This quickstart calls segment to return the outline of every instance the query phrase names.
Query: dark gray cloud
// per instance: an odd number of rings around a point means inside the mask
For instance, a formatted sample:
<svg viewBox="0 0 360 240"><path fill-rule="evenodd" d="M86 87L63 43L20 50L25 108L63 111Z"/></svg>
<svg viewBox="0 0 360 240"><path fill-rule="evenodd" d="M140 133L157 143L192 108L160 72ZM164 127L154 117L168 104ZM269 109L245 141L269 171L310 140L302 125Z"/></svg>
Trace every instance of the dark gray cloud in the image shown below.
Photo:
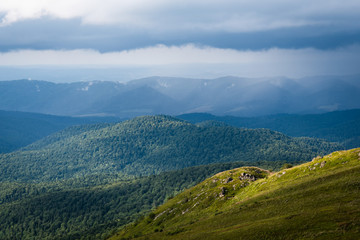
<svg viewBox="0 0 360 240"><path fill-rule="evenodd" d="M251 32L231 32L187 31L156 33L137 29L131 29L120 26L108 25L103 26L95 25L86 25L82 24L81 19L73 19L63 20L46 18L17 22L0 28L0 51L4 52L19 49L35 49L39 50L50 49L93 49L103 52L120 51L128 49L142 48L158 44L173 45L182 45L191 43L219 48L230 48L239 50L250 49L256 50L275 47L282 48L304 48L311 47L321 49L328 49L360 43L360 30L338 30L328 27L311 26Z"/></svg>
<svg viewBox="0 0 360 240"><path fill-rule="evenodd" d="M356 0L350 0L343 2L332 0L322 0L318 1L302 0L287 1L283 0L263 0L257 1L243 0L203 1L199 0L187 1L176 0L172 1L158 0L148 1L142 0L124 1L104 0L100 1L70 0L55 1L51 0L46 1L34 0L30 1L20 0L14 0L0 4L0 51L8 51L16 49L81 49L91 48L102 52L111 51L121 51L127 49L142 48L158 44L173 45L181 45L192 43L221 48L244 49L260 49L276 47L281 48L299 48L312 47L320 49L336 48L360 42L360 2Z"/></svg>
<svg viewBox="0 0 360 240"><path fill-rule="evenodd" d="M0 51L10 51L16 49L35 49L39 50L50 49L95 49L101 51L115 51L143 47L158 43L150 38L147 33L139 32L135 32L118 27L110 26L104 26L82 25L80 19L61 20L57 19L35 19L37 20L22 21L0 28Z"/></svg>
<svg viewBox="0 0 360 240"><path fill-rule="evenodd" d="M202 76L210 77L230 74L247 76L272 75L302 76L314 74L352 74L358 72L360 36L360 2L356 0L339 1L335 0L257 0L191 0L135 0L129 1L107 0L46 0L13 0L0 3L0 66L29 66L56 65L94 66L105 65L130 72L137 68L141 74L171 75ZM76 76L82 71L76 71Z"/></svg>

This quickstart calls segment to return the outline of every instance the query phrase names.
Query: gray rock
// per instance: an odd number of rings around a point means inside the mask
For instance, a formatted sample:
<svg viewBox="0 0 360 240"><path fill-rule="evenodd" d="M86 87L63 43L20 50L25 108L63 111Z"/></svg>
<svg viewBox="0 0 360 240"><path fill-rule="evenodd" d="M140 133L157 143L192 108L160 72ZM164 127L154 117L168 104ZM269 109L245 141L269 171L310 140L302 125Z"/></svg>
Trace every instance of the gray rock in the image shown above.
<svg viewBox="0 0 360 240"><path fill-rule="evenodd" d="M230 177L226 179L225 178L224 183L228 183L234 180Z"/></svg>
<svg viewBox="0 0 360 240"><path fill-rule="evenodd" d="M222 187L221 186L220 191L219 197L224 197L227 191L228 190L224 187Z"/></svg>
<svg viewBox="0 0 360 240"><path fill-rule="evenodd" d="M256 179L256 177L250 174L246 173L243 172L243 174L242 172L239 178L241 180L246 180L255 181Z"/></svg>
<svg viewBox="0 0 360 240"><path fill-rule="evenodd" d="M321 168L325 166L326 162L327 161L322 161L320 167Z"/></svg>

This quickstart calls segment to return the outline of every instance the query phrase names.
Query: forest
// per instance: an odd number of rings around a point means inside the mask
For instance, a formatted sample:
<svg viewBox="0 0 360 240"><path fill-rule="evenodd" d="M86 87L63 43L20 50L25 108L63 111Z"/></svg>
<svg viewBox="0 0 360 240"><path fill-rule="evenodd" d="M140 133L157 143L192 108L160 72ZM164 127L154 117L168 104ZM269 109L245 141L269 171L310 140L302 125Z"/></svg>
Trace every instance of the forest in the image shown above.
<svg viewBox="0 0 360 240"><path fill-rule="evenodd" d="M231 163L221 163L192 167L145 177L140 177L124 180L117 175L103 174L92 176L74 178L58 181L34 183L18 182L0 182L0 239L104 239L112 234L119 227L136 220L175 195L192 186L219 172L248 165L248 162L233 162ZM280 169L284 162L276 161L259 161L251 164L268 169Z"/></svg>
<svg viewBox="0 0 360 240"><path fill-rule="evenodd" d="M145 116L118 123L110 123L90 125L74 126L44 138L17 151L6 154L0 155L0 166L3 171L0 177L0 181L52 181L95 174L112 173L122 174L125 178L131 176L143 176L192 166L223 162L246 161L250 162L263 160L270 161L304 162L316 156L342 149L341 145L311 138L299 138L289 137L281 133L265 129L242 129L230 126L200 126L168 116Z"/></svg>
<svg viewBox="0 0 360 240"><path fill-rule="evenodd" d="M178 118L183 119L195 124L199 124L208 121L218 122L241 128L265 128L280 132L292 137L308 137L325 139L328 141L341 143L346 149L358 147L360 144L360 109L353 109L351 110L330 112L321 114L307 114L303 115L297 114L280 114L257 117L217 116L205 113L198 113L186 114L177 116Z"/></svg>

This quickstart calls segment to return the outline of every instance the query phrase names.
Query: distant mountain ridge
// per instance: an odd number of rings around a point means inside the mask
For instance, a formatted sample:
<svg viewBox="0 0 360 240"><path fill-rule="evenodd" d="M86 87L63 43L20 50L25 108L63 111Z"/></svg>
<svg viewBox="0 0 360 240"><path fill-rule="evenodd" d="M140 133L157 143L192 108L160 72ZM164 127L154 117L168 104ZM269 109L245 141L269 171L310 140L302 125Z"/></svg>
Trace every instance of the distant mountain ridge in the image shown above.
<svg viewBox="0 0 360 240"><path fill-rule="evenodd" d="M180 115L177 117L195 124L203 124L209 122L219 122L233 126L247 128L265 128L281 132L287 135L297 137L312 137L325 139L329 141L342 143L347 149L358 147L360 146L360 109L352 109L354 110L337 111L320 114L297 115L293 114L282 114L248 118L231 116L217 116L205 113L196 113Z"/></svg>
<svg viewBox="0 0 360 240"><path fill-rule="evenodd" d="M72 117L58 116L35 113L24 112L6 111L0 110L0 153L4 153L16 150L55 132L70 126L77 125L90 124L120 121L121 120L113 117L77 117L79 118Z"/></svg>
<svg viewBox="0 0 360 240"><path fill-rule="evenodd" d="M255 79L234 77L225 77L214 79L198 79L159 77L151 77L132 81L124 83L96 81L55 84L50 82L29 80L5 81L0 81L0 110L35 112L48 114L77 116L82 115L107 115L128 118L143 115L165 114L176 115L195 112L206 112L218 115L251 116L258 116L281 113L315 113L360 108L360 76L349 76L347 77L311 77L299 79L277 78L259 78Z"/></svg>
<svg viewBox="0 0 360 240"><path fill-rule="evenodd" d="M283 133L286 135L296 137L310 137L326 139L327 141L340 143L347 149L360 146L360 109L338 111L319 114L298 115L294 114L282 114L248 118L244 117L228 116L217 116L206 113L195 113L179 115L175 117L185 120L202 127L209 126L224 126L228 125L243 128L265 128ZM0 110L0 153L4 153L16 150L64 128L75 125L100 123L111 122L118 122L124 120L116 117L69 117L22 112L4 111Z"/></svg>

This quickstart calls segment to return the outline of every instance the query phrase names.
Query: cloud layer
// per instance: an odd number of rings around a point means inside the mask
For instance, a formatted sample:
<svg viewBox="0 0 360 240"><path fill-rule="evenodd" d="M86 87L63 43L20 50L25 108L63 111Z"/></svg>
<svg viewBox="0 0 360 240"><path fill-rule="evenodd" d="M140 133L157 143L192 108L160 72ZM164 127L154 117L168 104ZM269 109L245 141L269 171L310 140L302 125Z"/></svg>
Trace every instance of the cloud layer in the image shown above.
<svg viewBox="0 0 360 240"><path fill-rule="evenodd" d="M360 61L360 46L356 45L344 48L328 51L313 49L279 49L275 48L267 50L257 51L241 51L230 49L223 49L208 47L200 47L193 45L178 46L168 47L163 45L159 45L154 47L118 52L101 53L93 50L79 50L63 51L47 50L43 51L25 50L9 52L0 54L0 66L16 66L21 67L28 66L47 66L80 67L84 66L97 68L98 67L110 66L114 68L138 68L147 69L148 74L153 68L158 70L152 73L161 75L161 71L177 77L181 72L186 72L188 76L196 76L197 72L207 72L208 76L214 77L228 74L257 77L264 76L275 76L284 75L294 77L300 77L312 75L337 74L335 75L353 74L358 73L358 64Z"/></svg>
<svg viewBox="0 0 360 240"><path fill-rule="evenodd" d="M0 66L85 66L142 67L148 74L169 75L178 75L181 71L184 75L211 76L222 75L260 76L275 75L298 76L325 74L350 74L358 72L356 64L359 60L360 32L360 1L356 0L339 1L335 0L257 0L191 0L155 0L151 1L139 0L123 1L111 0L12 0L0 3Z"/></svg>
<svg viewBox="0 0 360 240"><path fill-rule="evenodd" d="M320 0L316 1L304 0L287 1L283 0L261 0L257 1L245 0L191 0L175 0L171 1L159 0L148 1L142 0L123 1L109 0L12 0L1 2L0 7L0 51L10 51L16 49L69 49L90 48L101 51L119 51L129 49L142 48L159 44L172 45L182 45L191 43L220 48L247 49L263 49L275 47L284 48L299 48L310 47L324 49L360 43L360 2L356 0L349 0L341 2L337 0Z"/></svg>

